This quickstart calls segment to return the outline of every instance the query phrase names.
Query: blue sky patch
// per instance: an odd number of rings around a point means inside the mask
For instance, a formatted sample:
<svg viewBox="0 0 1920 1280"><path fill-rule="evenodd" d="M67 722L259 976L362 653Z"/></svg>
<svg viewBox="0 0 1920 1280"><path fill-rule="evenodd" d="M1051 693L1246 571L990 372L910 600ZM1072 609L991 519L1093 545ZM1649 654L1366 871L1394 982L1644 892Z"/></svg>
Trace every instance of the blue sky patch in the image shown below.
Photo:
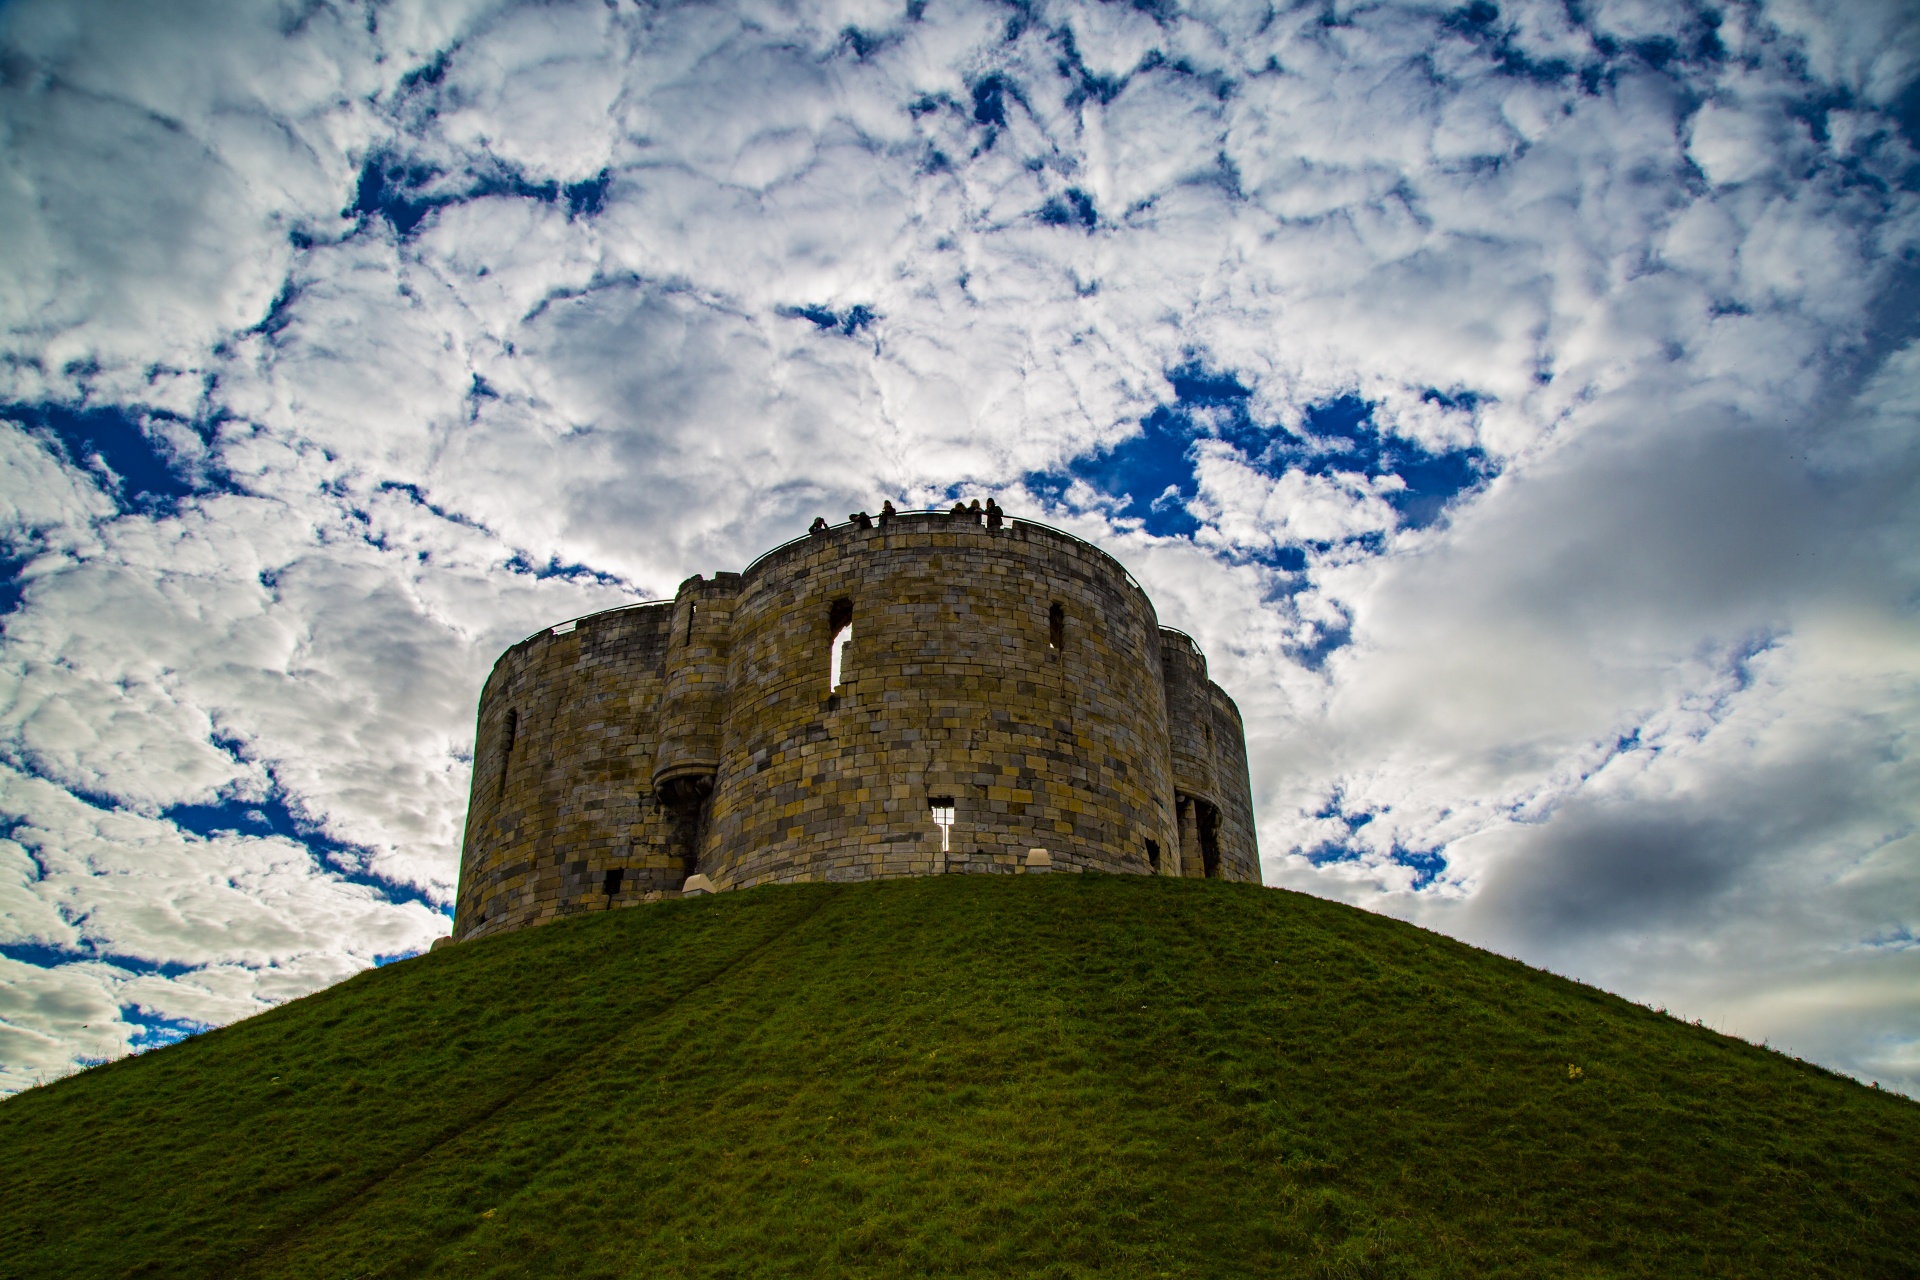
<svg viewBox="0 0 1920 1280"><path fill-rule="evenodd" d="M776 312L784 317L804 319L814 324L817 329L850 337L871 326L881 317L876 311L864 304L857 304L839 312L826 306L810 305L779 307Z"/></svg>
<svg viewBox="0 0 1920 1280"><path fill-rule="evenodd" d="M342 216L355 216L364 221L375 216L385 219L397 235L403 239L410 235L430 212L451 201L446 197L430 197L419 193L425 186L440 176L437 170L423 164L411 164L377 152L364 162L357 182L353 201Z"/></svg>
<svg viewBox="0 0 1920 1280"><path fill-rule="evenodd" d="M1411 886L1416 891L1426 888L1446 870L1448 863L1441 850L1409 850L1396 845L1388 857L1391 862L1411 869L1416 873Z"/></svg>
<svg viewBox="0 0 1920 1280"><path fill-rule="evenodd" d="M122 1005L119 1018L137 1029L131 1046L136 1050L152 1049L176 1043L208 1029L208 1024L182 1019L171 1019L147 1012L134 1005Z"/></svg>
<svg viewBox="0 0 1920 1280"><path fill-rule="evenodd" d="M0 558L0 617L10 614L19 606L24 594L25 585L23 571L30 557L9 556Z"/></svg>
<svg viewBox="0 0 1920 1280"><path fill-rule="evenodd" d="M1352 633L1351 624L1347 622L1337 626L1321 626L1317 628L1310 643L1290 645L1286 651L1293 660L1310 670L1320 670L1333 653L1351 642Z"/></svg>
<svg viewBox="0 0 1920 1280"><path fill-rule="evenodd" d="M577 563L563 563L553 556L544 564L535 564L522 553L517 552L505 562L504 567L511 572L528 574L538 579L561 579L631 590L631 584L616 575Z"/></svg>
<svg viewBox="0 0 1920 1280"><path fill-rule="evenodd" d="M1272 478L1294 470L1310 475L1357 474L1372 479L1396 475L1406 487L1380 495L1395 511L1402 527L1421 528L1437 520L1455 499L1484 482L1491 470L1483 452L1475 447L1431 453L1415 442L1383 434L1373 419L1374 405L1356 396L1342 396L1307 407L1299 433L1256 422L1250 411L1252 389L1233 373L1210 369L1196 359L1165 374L1173 399L1142 418L1139 433L1108 449L1070 462L1062 472L1029 474L1027 487L1057 502L1075 478L1120 502L1120 515L1141 520L1146 531L1156 536L1190 536L1200 525L1188 508L1198 493L1193 446L1202 439L1219 439L1233 446L1249 466ZM1449 409L1471 410L1480 401L1471 391L1434 391L1426 397ZM1261 558L1284 570L1304 568L1306 547L1292 546Z"/></svg>
<svg viewBox="0 0 1920 1280"><path fill-rule="evenodd" d="M1336 787L1324 805L1311 816L1318 820L1334 819L1344 823L1348 838L1330 840L1312 848L1299 851L1307 861L1316 867L1339 863L1360 861L1369 856L1369 852L1352 841L1352 837L1378 817L1378 813L1370 811L1347 812L1343 790ZM1388 862L1412 869L1415 873L1412 889L1424 889L1446 870L1448 863L1441 848L1422 850L1410 849L1395 842L1387 855Z"/></svg>
<svg viewBox="0 0 1920 1280"><path fill-rule="evenodd" d="M533 181L513 167L501 163L485 172L463 174L458 179L431 165L378 150L365 159L357 180L353 199L341 215L357 218L363 226L374 218L384 219L400 239L408 239L430 215L439 209L477 199L504 196L566 206L569 218L591 217L601 212L612 180L610 171L604 168L591 178L564 185L555 180Z"/></svg>
<svg viewBox="0 0 1920 1280"><path fill-rule="evenodd" d="M123 508L151 514L170 514L177 509L179 500L203 489L159 437L149 434L135 409L124 407L81 409L50 403L0 405L0 415L25 424L35 435L53 446L72 465L101 479L105 490L115 495Z"/></svg>
<svg viewBox="0 0 1920 1280"><path fill-rule="evenodd" d="M83 941L79 948L67 949L36 943L0 943L0 954L18 962L42 968L53 968L76 962L95 962L107 964L137 975L173 978L193 971L201 966L172 962L156 962L122 954Z"/></svg>
<svg viewBox="0 0 1920 1280"><path fill-rule="evenodd" d="M595 177L566 185L562 189L570 217L593 217L603 211L606 195L611 183L610 171L603 167Z"/></svg>
<svg viewBox="0 0 1920 1280"><path fill-rule="evenodd" d="M1142 420L1140 432L1106 451L1073 461L1063 473L1028 475L1026 485L1036 492L1059 501L1072 479L1081 479L1112 498L1123 499L1119 514L1141 519L1147 531L1156 536L1190 536L1201 526L1186 508L1197 491L1190 453L1194 437L1174 413L1163 407Z"/></svg>
<svg viewBox="0 0 1920 1280"><path fill-rule="evenodd" d="M316 861L342 880L371 889L390 902L416 902L438 911L437 907L419 887L395 882L366 871L372 850L329 838L315 824L295 814L286 795L276 783L266 797L257 800L225 799L209 804L179 804L164 809L161 816L187 832L209 838L225 833L264 838L276 835L306 848ZM237 743L215 742L237 755Z"/></svg>
<svg viewBox="0 0 1920 1280"><path fill-rule="evenodd" d="M1086 66L1077 46L1077 41L1071 26L1063 24L1051 34L1061 52L1055 64L1059 74L1074 84L1066 98L1068 108L1076 108L1088 100L1104 105L1112 101L1125 88L1128 78L1124 76L1107 76L1094 73Z"/></svg>
<svg viewBox="0 0 1920 1280"><path fill-rule="evenodd" d="M1403 527L1422 528L1435 522L1454 499L1481 483L1490 471L1483 451L1476 446L1433 454L1415 442L1383 434L1373 419L1373 405L1357 397L1342 396L1307 408L1298 438L1234 420L1226 424L1220 434L1244 453L1256 468L1273 477L1295 469L1310 475L1352 473L1375 479L1393 474L1403 481L1406 488L1381 495L1396 510ZM1429 392L1427 398L1442 400L1449 407L1466 407L1470 394Z"/></svg>
<svg viewBox="0 0 1920 1280"><path fill-rule="evenodd" d="M1039 212L1038 217L1043 224L1057 226L1081 226L1089 235L1097 228L1098 216L1092 198L1078 188L1068 188L1062 195L1050 199Z"/></svg>

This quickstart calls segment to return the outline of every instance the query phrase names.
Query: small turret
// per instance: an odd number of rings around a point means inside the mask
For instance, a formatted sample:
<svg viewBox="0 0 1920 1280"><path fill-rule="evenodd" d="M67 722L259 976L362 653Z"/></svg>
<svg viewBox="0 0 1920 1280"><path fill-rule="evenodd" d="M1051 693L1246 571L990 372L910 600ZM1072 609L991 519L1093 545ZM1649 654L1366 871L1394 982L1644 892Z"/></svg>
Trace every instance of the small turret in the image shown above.
<svg viewBox="0 0 1920 1280"><path fill-rule="evenodd" d="M659 736L652 781L653 790L663 803L677 807L698 803L710 792L719 761L722 730L725 719L730 626L740 580L738 573L719 573L710 582L698 574L682 583L676 594L666 656L665 680L659 719Z"/></svg>

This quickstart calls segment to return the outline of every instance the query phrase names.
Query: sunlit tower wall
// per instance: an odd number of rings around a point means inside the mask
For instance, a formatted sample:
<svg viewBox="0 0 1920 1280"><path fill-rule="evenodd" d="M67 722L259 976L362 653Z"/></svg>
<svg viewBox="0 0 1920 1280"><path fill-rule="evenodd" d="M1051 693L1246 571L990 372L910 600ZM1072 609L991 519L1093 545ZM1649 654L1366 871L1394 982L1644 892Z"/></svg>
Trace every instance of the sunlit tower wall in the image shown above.
<svg viewBox="0 0 1920 1280"><path fill-rule="evenodd" d="M912 512L870 529L848 524L785 544L740 573L690 578L672 600L596 614L534 635L502 656L483 690L454 936L469 938L576 913L641 902L702 873L721 891L771 882L1025 871L1031 849L1046 849L1051 869L1260 880L1242 724L1234 702L1208 678L1205 658L1186 635L1160 626L1148 597L1112 557L1067 533L1022 520L991 529L972 516Z"/></svg>

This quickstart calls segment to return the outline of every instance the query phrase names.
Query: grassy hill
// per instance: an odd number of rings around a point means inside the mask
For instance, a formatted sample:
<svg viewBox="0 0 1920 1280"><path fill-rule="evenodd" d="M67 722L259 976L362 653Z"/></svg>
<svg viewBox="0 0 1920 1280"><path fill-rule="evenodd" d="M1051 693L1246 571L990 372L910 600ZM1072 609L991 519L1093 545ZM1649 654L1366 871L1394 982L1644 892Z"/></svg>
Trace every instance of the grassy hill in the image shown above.
<svg viewBox="0 0 1920 1280"><path fill-rule="evenodd" d="M242 1023L0 1102L0 1277L772 1276L1920 1276L1920 1105L1392 921L1303 896L1211 882L1058 875L770 888L599 915L451 948L376 971Z"/></svg>

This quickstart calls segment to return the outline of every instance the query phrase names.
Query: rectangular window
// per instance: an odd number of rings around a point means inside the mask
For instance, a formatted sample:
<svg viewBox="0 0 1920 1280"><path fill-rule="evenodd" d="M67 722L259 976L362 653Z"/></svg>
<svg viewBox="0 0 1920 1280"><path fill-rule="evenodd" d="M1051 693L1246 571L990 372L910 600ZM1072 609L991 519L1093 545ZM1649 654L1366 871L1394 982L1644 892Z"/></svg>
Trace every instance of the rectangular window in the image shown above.
<svg viewBox="0 0 1920 1280"><path fill-rule="evenodd" d="M1057 652L1064 649L1064 608L1061 602L1056 601L1051 604L1049 612L1049 647Z"/></svg>
<svg viewBox="0 0 1920 1280"><path fill-rule="evenodd" d="M944 854L950 851L950 832L955 820L955 803L952 797L930 797L930 805L932 817L941 830L941 850Z"/></svg>
<svg viewBox="0 0 1920 1280"><path fill-rule="evenodd" d="M1160 848L1157 842L1148 838L1145 842L1146 851L1151 866L1156 873L1160 868Z"/></svg>
<svg viewBox="0 0 1920 1280"><path fill-rule="evenodd" d="M604 872L603 889L609 898L616 896L620 892L624 877L624 869L611 869Z"/></svg>

